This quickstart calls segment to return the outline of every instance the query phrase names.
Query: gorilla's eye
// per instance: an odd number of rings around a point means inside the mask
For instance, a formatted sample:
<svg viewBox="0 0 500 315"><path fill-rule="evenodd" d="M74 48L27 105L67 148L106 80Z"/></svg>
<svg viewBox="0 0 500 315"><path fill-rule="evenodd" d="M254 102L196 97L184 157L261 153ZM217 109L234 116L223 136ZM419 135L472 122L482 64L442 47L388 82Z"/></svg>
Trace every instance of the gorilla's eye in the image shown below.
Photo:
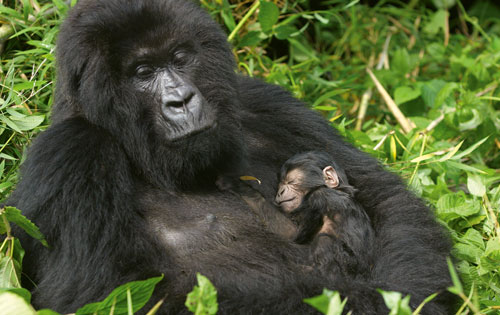
<svg viewBox="0 0 500 315"><path fill-rule="evenodd" d="M144 79L149 77L150 76L154 73L154 69L152 66L148 65L139 65L135 70L135 75L140 78Z"/></svg>
<svg viewBox="0 0 500 315"><path fill-rule="evenodd" d="M173 66L177 67L181 67L187 64L190 60L190 56L187 52L183 51L178 51L173 55L172 62Z"/></svg>

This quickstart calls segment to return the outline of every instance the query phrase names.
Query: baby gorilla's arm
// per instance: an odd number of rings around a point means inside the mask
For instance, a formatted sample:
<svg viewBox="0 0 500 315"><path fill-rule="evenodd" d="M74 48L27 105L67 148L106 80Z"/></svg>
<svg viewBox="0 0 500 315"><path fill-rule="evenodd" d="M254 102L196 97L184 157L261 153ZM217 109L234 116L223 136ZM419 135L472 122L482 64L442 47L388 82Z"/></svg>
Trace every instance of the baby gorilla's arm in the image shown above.
<svg viewBox="0 0 500 315"><path fill-rule="evenodd" d="M348 194L342 191L334 189L323 188L314 192L304 200L304 204L309 204L309 207L299 207L304 209L310 210L315 209L321 216L322 224L311 243L313 252L312 257L314 260L314 264L325 271L335 267L339 268L343 274L369 274L373 260L373 254L374 232L369 218L362 207ZM302 230L299 227L299 236ZM308 217L314 217L310 213Z"/></svg>

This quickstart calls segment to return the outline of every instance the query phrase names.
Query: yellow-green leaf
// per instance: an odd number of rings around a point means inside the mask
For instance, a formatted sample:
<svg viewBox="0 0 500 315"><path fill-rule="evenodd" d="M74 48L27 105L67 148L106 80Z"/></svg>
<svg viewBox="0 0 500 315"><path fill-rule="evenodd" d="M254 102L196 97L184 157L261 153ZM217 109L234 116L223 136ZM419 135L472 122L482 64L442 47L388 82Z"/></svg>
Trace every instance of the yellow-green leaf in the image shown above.
<svg viewBox="0 0 500 315"><path fill-rule="evenodd" d="M240 176L240 180L247 181L257 181L259 185L260 183L261 185L261 181L257 178L252 176Z"/></svg>

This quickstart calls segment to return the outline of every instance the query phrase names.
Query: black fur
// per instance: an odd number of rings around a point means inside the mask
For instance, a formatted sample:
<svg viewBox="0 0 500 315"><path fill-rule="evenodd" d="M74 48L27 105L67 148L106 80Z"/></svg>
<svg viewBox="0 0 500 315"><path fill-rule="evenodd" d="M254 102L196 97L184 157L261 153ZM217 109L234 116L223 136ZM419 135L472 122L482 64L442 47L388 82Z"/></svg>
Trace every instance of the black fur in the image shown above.
<svg viewBox="0 0 500 315"><path fill-rule="evenodd" d="M369 276L373 264L374 232L369 218L355 197L356 189L350 185L343 169L339 167L326 152L311 152L299 153L286 161L281 170L281 179L286 178L286 174L295 169L300 169L304 177L300 179L300 186L308 192L299 207L290 212L290 217L298 225L298 233L294 241L300 244L311 243L311 257L316 267L345 276L358 277ZM332 189L326 186L322 171L326 166L332 166L337 174L339 182L338 186ZM321 232L325 216L331 219L333 231Z"/></svg>
<svg viewBox="0 0 500 315"><path fill-rule="evenodd" d="M34 141L22 169L21 180L8 203L19 208L41 228L52 248L47 249L17 230L26 251L24 271L36 285L33 289L33 305L68 313L87 303L102 299L120 284L164 273L165 279L156 290L153 301L166 297L161 314L187 313L183 304L186 293L192 289L197 271L212 279L219 292L220 313L282 314L315 312L301 300L319 294L324 287L337 290L349 298L347 308L358 314L383 314L387 310L376 288L399 291L412 296L411 305L415 307L431 293L444 291L450 283L445 258L449 254L450 246L442 230L422 201L409 192L398 177L386 171L372 158L349 145L320 117L279 87L235 74L233 58L223 33L208 15L191 2L175 0L81 0L71 12L60 32L57 51L58 77L52 126ZM357 198L372 220L375 233L374 265L368 280L338 278L306 273L287 259L294 245L267 232L243 201L229 193L219 192L214 184L217 175L227 172L249 172L264 182L258 190L271 201L277 188L276 174L283 162L296 153L311 150L328 151L346 172L350 183L359 190ZM124 65L134 60L136 54L147 48L161 62L176 45L186 45L195 56L196 63L185 75L201 92L217 116L218 128L177 143L169 143L155 127L154 102L151 96L138 91ZM445 294L424 307L425 314L446 314L448 305Z"/></svg>

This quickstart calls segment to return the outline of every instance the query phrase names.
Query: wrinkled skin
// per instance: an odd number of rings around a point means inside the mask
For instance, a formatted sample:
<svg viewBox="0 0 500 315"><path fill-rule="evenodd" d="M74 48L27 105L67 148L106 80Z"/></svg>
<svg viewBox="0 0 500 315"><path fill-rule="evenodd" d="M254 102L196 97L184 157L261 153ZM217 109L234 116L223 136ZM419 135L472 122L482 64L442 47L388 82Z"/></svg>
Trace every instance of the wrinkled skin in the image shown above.
<svg viewBox="0 0 500 315"><path fill-rule="evenodd" d="M309 191L307 188L302 186L304 179L305 174L302 170L298 169L294 169L287 173L286 177L281 181L278 187L278 191L275 200L278 205L287 213L291 212L300 206L304 197Z"/></svg>
<svg viewBox="0 0 500 315"><path fill-rule="evenodd" d="M325 166L322 170L322 177L315 174L317 170L309 170L310 167L318 167L313 164L306 167L302 165L297 165L296 168L289 169L284 177L280 179L277 193L275 199L275 201L287 214L298 208L307 194L313 190L325 186L331 189L337 188L339 184L339 180L337 172L333 166L329 165Z"/></svg>
<svg viewBox="0 0 500 315"><path fill-rule="evenodd" d="M194 286L196 271L212 280L218 290L220 314L250 313L263 314L315 313L302 299L321 293L324 287L336 290L349 299L346 308L357 314L378 314L388 312L376 288L411 294L411 304L414 308L431 293L444 291L450 284L445 258L449 253L449 244L442 230L422 201L409 192L399 178L383 169L375 160L346 143L322 118L280 88L235 73L235 63L225 35L207 13L191 2L175 0L81 0L71 11L60 31L57 47L58 75L51 127L38 136L28 151L18 186L8 201L41 228L51 247L45 248L19 230L14 231L21 239L27 255L24 259L25 285L31 286L34 306L69 313L85 304L103 299L117 286L126 282L164 274L165 278L155 291L150 304L166 299L159 314L187 314L184 304L185 296ZM373 266L368 277L350 276L344 279L317 271L307 272L293 260L304 248L269 231L241 197L216 189L216 178L223 174L253 175L263 181L258 190L266 200L272 201L279 185L275 175L287 159L297 153L312 150L326 150L348 174L349 181L359 192L356 197L371 219L376 236ZM448 296L442 293L423 308L425 314L447 314L449 305Z"/></svg>

